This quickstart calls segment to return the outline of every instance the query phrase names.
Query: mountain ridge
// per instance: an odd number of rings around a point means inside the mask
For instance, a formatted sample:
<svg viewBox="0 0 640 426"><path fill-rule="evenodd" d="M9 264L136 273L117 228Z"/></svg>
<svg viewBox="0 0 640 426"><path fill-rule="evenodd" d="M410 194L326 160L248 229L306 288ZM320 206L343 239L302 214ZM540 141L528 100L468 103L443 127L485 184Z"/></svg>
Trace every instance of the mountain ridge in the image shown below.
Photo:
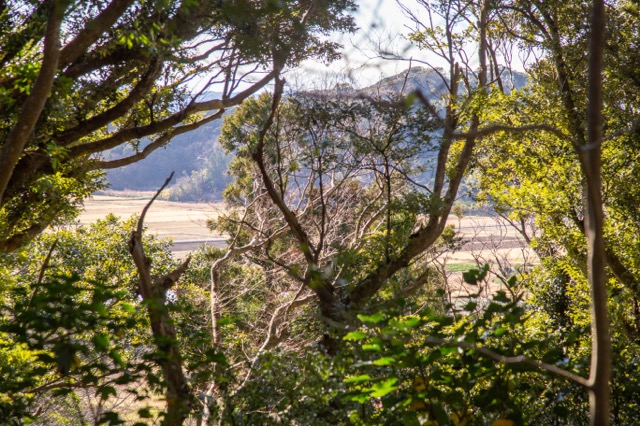
<svg viewBox="0 0 640 426"><path fill-rule="evenodd" d="M177 177L168 191L168 198L178 201L211 201L220 199L222 192L229 181L226 171L231 156L226 154L217 142L222 125L222 120L216 120L193 131L177 136L166 147L153 151L146 160L106 172L110 188L116 190L156 190L170 173L174 172ZM334 89L309 92L331 96L331 92L352 93L373 97L389 95L408 94L419 89L433 102L439 101L447 92L449 83L444 70L436 68L413 67L395 75L383 78L378 82L364 88L356 89L349 85L338 85ZM506 77L505 82L508 89L520 89L526 85L527 77L523 72L501 70ZM117 158L132 154L136 151L131 147L110 151L110 158Z"/></svg>

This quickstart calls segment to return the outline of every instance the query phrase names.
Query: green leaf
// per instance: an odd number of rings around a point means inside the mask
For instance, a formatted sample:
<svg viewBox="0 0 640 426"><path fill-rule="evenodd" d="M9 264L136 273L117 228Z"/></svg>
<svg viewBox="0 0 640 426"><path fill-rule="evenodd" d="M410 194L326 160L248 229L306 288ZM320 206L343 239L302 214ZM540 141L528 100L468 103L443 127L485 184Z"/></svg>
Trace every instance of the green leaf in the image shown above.
<svg viewBox="0 0 640 426"><path fill-rule="evenodd" d="M224 354L225 353L218 352L214 352L216 353L210 353L206 355L206 357L207 361L217 363L222 365L226 365L227 364L227 360Z"/></svg>
<svg viewBox="0 0 640 426"><path fill-rule="evenodd" d="M97 395L99 394L101 398L103 401L108 400L110 395L117 396L117 392L115 388L111 386L105 386L97 389L96 394Z"/></svg>
<svg viewBox="0 0 640 426"><path fill-rule="evenodd" d="M371 376L365 374L363 375L362 375L351 377L344 379L344 383L359 383L371 380Z"/></svg>
<svg viewBox="0 0 640 426"><path fill-rule="evenodd" d="M508 303L512 300L509 299L504 291L497 291L492 300L503 303Z"/></svg>
<svg viewBox="0 0 640 426"><path fill-rule="evenodd" d="M95 347L98 352L105 352L109 349L109 345L110 341L108 335L102 334L98 334L93 337L93 342Z"/></svg>
<svg viewBox="0 0 640 426"><path fill-rule="evenodd" d="M397 330L405 330L417 327L421 322L420 318L413 316L408 316L402 318L398 320L391 320L389 325ZM390 334L394 334L394 330L390 328L386 328L385 331Z"/></svg>
<svg viewBox="0 0 640 426"><path fill-rule="evenodd" d="M380 382L375 384L370 388L372 397L380 398L396 390L398 388L394 385L397 383L398 379L393 377Z"/></svg>
<svg viewBox="0 0 640 426"><path fill-rule="evenodd" d="M228 316L222 318L218 321L218 325L221 326L232 324L236 322L237 321L234 317Z"/></svg>
<svg viewBox="0 0 640 426"><path fill-rule="evenodd" d="M149 407L145 407L138 410L138 415L142 418L151 418L153 417L150 411L150 409Z"/></svg>
<svg viewBox="0 0 640 426"><path fill-rule="evenodd" d="M347 400L355 402L361 404L366 403L370 398L368 394L356 393L358 394L353 394L345 396Z"/></svg>
<svg viewBox="0 0 640 426"><path fill-rule="evenodd" d="M443 355L447 355L452 353L456 353L458 352L458 348L456 347L449 347L443 346L438 348L439 352Z"/></svg>
<svg viewBox="0 0 640 426"><path fill-rule="evenodd" d="M129 313L133 313L135 312L135 308L132 304L128 303L123 303L120 305L125 312Z"/></svg>
<svg viewBox="0 0 640 426"><path fill-rule="evenodd" d="M477 307L477 303L475 302L469 302L465 305L464 310L469 312L473 311Z"/></svg>
<svg viewBox="0 0 640 426"><path fill-rule="evenodd" d="M453 324L454 320L453 318L449 316L439 315L434 315L436 316L429 317L428 320L431 321L438 323L441 326L448 326Z"/></svg>
<svg viewBox="0 0 640 426"><path fill-rule="evenodd" d="M507 329L503 328L504 327L500 327L496 329L493 334L498 337L499 337L507 333Z"/></svg>
<svg viewBox="0 0 640 426"><path fill-rule="evenodd" d="M411 316L413 317L405 317L402 322L408 328L414 328L418 326L421 322L420 318Z"/></svg>
<svg viewBox="0 0 640 426"><path fill-rule="evenodd" d="M380 344L376 343L372 343L370 344L364 344L362 345L362 349L366 351L371 351L382 352L382 348L381 348Z"/></svg>
<svg viewBox="0 0 640 426"><path fill-rule="evenodd" d="M373 364L380 366L387 366L396 363L397 360L395 358L391 357L383 357L374 361Z"/></svg>
<svg viewBox="0 0 640 426"><path fill-rule="evenodd" d="M121 420L118 414L114 412L110 411L103 413L101 417L97 423L102 424L106 423L110 425L117 425L124 424L125 422Z"/></svg>
<svg viewBox="0 0 640 426"><path fill-rule="evenodd" d="M114 362L122 368L124 368L126 366L126 362L123 360L122 356L118 351L114 350L113 349L110 353L110 355Z"/></svg>
<svg viewBox="0 0 640 426"><path fill-rule="evenodd" d="M384 320L384 314L380 312L379 312L372 315L365 315L361 314L357 315L358 319L359 319L363 322L367 322L369 323L376 324Z"/></svg>
<svg viewBox="0 0 640 426"><path fill-rule="evenodd" d="M471 270L464 272L463 273L463 278L466 283L474 285L477 284L478 279L477 278L478 274L478 270L476 269L471 269Z"/></svg>
<svg viewBox="0 0 640 426"><path fill-rule="evenodd" d="M356 331L351 332L344 336L343 340L350 341L358 341L363 339L367 337L367 334L361 331Z"/></svg>
<svg viewBox="0 0 640 426"><path fill-rule="evenodd" d="M468 284L475 285L480 281L482 281L486 276L489 270L489 264L484 264L480 269L476 268L473 268L466 272L463 272L463 278Z"/></svg>
<svg viewBox="0 0 640 426"><path fill-rule="evenodd" d="M411 92L406 96L404 100L405 104L407 107L411 107L417 100L417 97L415 93Z"/></svg>

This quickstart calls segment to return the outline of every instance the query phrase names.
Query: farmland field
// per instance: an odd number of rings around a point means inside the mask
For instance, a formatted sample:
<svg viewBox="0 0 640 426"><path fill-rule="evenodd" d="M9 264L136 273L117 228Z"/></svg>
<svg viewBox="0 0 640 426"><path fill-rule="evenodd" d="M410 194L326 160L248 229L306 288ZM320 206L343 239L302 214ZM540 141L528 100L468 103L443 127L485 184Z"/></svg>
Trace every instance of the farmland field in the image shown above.
<svg viewBox="0 0 640 426"><path fill-rule="evenodd" d="M206 225L207 220L216 218L223 204L184 203L156 200L146 215L145 222L150 232L156 233L160 237L173 239L172 251L176 257L181 258L189 251L195 250L202 245L225 246L225 237L211 233ZM85 201L85 208L79 217L80 224L87 224L103 218L110 213L125 219L134 214L139 214L151 197L152 193L147 195L129 196L103 195L96 195Z"/></svg>
<svg viewBox="0 0 640 426"><path fill-rule="evenodd" d="M497 257L514 264L530 263L532 254L514 229L498 218L486 215L474 216L469 215L459 219L454 217L449 220L449 224L454 224L462 240L460 250L444 252L439 258L447 263L447 270L453 273L458 273L477 263L490 262ZM211 232L206 225L207 220L216 218L224 207L222 203L185 203L156 200L147 214L145 222L151 232L173 240L173 254L181 259L188 251L194 250L204 244L219 247L225 247L225 237ZM103 218L110 213L123 218L140 213L153 193L139 193L132 196L127 193L112 192L108 195L95 195L85 202L85 209L79 218L81 224L87 224Z"/></svg>

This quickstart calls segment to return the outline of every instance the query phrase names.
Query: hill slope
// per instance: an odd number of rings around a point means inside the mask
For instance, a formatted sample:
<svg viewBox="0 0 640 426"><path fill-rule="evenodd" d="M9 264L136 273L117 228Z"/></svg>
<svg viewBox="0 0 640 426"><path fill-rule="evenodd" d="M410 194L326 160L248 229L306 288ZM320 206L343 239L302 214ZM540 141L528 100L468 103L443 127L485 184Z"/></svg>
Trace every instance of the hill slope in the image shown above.
<svg viewBox="0 0 640 426"><path fill-rule="evenodd" d="M156 190L171 172L175 172L176 177L168 192L168 198L177 201L210 201L220 199L223 190L229 181L226 171L230 156L226 155L217 142L223 120L216 120L196 130L181 135L173 139L167 147L155 151L144 160L131 165L108 171L107 178L111 188L117 190ZM354 95L378 96L386 94L409 93L415 90L421 90L430 100L437 102L446 92L448 83L443 70L438 70L415 67L409 70L384 79L368 87L361 89L351 89ZM526 84L527 78L526 74L517 72L509 73L505 71L503 77L507 87L521 89ZM109 158L120 158L133 153L133 148L120 148L109 153Z"/></svg>

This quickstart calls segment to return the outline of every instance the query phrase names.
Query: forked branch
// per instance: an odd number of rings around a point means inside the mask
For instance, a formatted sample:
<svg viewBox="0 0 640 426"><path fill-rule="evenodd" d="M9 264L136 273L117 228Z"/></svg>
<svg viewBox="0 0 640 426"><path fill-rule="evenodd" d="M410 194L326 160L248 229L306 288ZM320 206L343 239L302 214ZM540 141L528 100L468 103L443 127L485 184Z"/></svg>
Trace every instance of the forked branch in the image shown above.
<svg viewBox="0 0 640 426"><path fill-rule="evenodd" d="M137 269L140 279L140 293L147 311L158 356L157 362L161 369L167 385L166 397L167 405L167 412L163 421L163 425L182 425L190 412L194 398L188 385L182 366L182 357L178 346L176 330L166 305L166 292L174 285L186 270L190 261L189 257L173 271L158 277L152 278L151 267L151 261L145 254L142 239L145 216L152 204L173 177L173 172L153 197L145 206L142 211L135 231L133 231L129 243L129 249Z"/></svg>

